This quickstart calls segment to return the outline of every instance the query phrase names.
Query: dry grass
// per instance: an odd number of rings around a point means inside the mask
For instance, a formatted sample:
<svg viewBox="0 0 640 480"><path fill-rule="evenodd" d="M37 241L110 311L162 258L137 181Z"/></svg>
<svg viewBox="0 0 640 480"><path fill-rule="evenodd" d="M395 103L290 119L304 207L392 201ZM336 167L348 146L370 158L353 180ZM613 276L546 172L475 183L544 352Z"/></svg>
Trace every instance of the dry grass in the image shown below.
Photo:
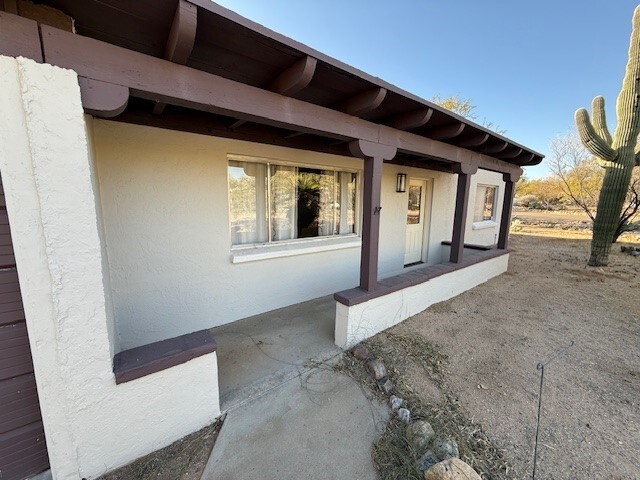
<svg viewBox="0 0 640 480"><path fill-rule="evenodd" d="M447 385L448 358L437 347L419 335L407 334L396 334L386 332L363 342L374 356L385 364L388 376L396 385L396 394L405 400L403 405L410 409L413 420L422 419L429 421L438 436L454 438L458 443L462 460L471 465L486 479L503 479L520 478L507 462L504 455L490 440L479 425L467 416L461 407L455 394ZM413 452L405 437L405 424L392 417L383 436L375 444L373 450L373 460L381 479L386 480L410 480L422 478L417 468L417 457L421 452ZM381 397L386 397L376 386L365 363L359 361L347 354L336 369L351 376ZM426 393L423 382L413 373L417 367L428 381L434 383L441 394L436 398Z"/></svg>
<svg viewBox="0 0 640 480"><path fill-rule="evenodd" d="M163 448L103 476L98 480L200 480L203 471L223 422L222 416L214 423Z"/></svg>

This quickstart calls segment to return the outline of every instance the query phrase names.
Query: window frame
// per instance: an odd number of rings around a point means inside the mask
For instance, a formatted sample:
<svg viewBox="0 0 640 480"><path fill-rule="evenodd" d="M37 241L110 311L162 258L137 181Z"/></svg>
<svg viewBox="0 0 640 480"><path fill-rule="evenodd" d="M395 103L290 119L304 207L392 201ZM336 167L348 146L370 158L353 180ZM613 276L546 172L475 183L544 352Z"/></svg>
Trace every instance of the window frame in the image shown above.
<svg viewBox="0 0 640 480"><path fill-rule="evenodd" d="M227 219L230 251L234 252L250 249L267 249L275 251L279 250L278 246L284 247L290 256L291 253L289 246L298 244L303 247L306 253L310 244L315 244L335 242L339 249L343 244L351 246L352 242L344 242L349 238L359 238L361 229L361 184L362 178L361 169L338 166L292 161L269 157L260 157L248 155L228 153L226 161L227 201ZM356 175L356 189L354 213L354 232L350 233L280 240L271 240L268 234L266 242L247 243L234 245L232 241L231 228L231 202L229 194L230 189L229 176L229 161L263 164L267 166L266 195L267 199L266 210L270 212L269 205L271 193L270 176L270 166L279 166L328 170L335 172L351 173ZM271 231L272 220L269 212L267 218L267 232ZM336 190L334 185L334 199L335 201ZM318 248L319 252L327 248Z"/></svg>
<svg viewBox="0 0 640 480"><path fill-rule="evenodd" d="M475 229L489 228L497 225L496 219L497 217L498 200L499 192L499 186L495 185L478 183L476 186L476 194L473 212L473 217L472 228ZM491 219L482 219L476 220L475 215L476 209L479 201L482 202L483 208L483 212L486 199L486 189L483 199L477 194L480 187L487 189L490 188L494 189L493 203L491 211Z"/></svg>

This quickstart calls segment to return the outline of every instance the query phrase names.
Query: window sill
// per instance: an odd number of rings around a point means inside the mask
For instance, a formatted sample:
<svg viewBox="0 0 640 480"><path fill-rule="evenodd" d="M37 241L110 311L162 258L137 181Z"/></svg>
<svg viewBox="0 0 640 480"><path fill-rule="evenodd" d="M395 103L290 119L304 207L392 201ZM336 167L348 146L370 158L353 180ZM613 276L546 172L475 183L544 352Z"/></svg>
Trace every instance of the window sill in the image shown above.
<svg viewBox="0 0 640 480"><path fill-rule="evenodd" d="M498 226L497 222L496 222L492 220L485 220L487 221L475 222L473 223L472 228L473 230L477 230L493 228Z"/></svg>
<svg viewBox="0 0 640 480"><path fill-rule="evenodd" d="M315 238L311 239L298 240L294 242L280 243L268 245L260 245L248 247L237 247L231 251L231 259L232 263L236 264L275 258L294 256L320 252L360 247L361 243L360 237L356 235L350 235L346 237Z"/></svg>

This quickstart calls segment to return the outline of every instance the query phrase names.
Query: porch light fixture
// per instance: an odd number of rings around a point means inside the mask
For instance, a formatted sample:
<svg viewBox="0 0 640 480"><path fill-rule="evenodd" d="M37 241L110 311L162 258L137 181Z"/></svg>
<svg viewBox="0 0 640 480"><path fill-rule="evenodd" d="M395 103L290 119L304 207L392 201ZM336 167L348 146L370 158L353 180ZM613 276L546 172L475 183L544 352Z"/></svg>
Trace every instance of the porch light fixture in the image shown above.
<svg viewBox="0 0 640 480"><path fill-rule="evenodd" d="M398 173L397 175L396 192L401 193L407 192L406 191L406 179L407 175L403 173Z"/></svg>

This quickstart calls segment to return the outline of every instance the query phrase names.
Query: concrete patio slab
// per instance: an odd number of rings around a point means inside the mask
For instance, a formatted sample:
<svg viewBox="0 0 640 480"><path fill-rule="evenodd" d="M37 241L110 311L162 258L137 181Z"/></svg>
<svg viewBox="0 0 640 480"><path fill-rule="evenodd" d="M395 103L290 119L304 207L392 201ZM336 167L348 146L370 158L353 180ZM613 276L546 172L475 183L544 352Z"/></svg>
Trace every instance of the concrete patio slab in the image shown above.
<svg viewBox="0 0 640 480"><path fill-rule="evenodd" d="M388 416L388 408L370 397L350 378L336 373L327 365L322 365L282 384L263 395L228 411L227 416L202 477L203 480L250 480L327 479L374 480L376 476L371 457L372 444L384 429Z"/></svg>
<svg viewBox="0 0 640 480"><path fill-rule="evenodd" d="M224 411L253 398L286 381L296 377L308 370L308 365L328 360L342 352L334 343L335 302L330 295L251 317L226 325L211 330L218 346L219 384L221 409Z"/></svg>

